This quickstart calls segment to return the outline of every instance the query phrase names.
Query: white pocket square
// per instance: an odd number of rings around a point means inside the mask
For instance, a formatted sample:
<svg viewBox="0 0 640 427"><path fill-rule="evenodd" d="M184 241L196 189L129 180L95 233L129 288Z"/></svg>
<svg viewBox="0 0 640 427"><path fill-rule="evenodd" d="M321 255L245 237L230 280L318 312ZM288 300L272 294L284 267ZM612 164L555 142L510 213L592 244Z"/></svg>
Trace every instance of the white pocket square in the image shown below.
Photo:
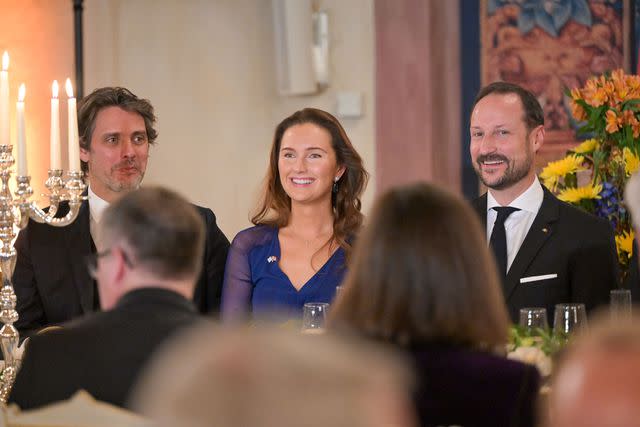
<svg viewBox="0 0 640 427"><path fill-rule="evenodd" d="M556 274L545 274L547 275L543 275L524 277L520 278L520 283L527 283L545 280L553 279L558 277L558 275Z"/></svg>

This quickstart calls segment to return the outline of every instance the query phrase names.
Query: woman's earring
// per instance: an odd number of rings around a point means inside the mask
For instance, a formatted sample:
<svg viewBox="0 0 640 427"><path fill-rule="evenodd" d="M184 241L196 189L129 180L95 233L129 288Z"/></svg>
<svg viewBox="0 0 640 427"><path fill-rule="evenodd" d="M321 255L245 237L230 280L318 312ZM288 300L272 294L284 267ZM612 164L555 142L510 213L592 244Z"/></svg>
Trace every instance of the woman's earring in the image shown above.
<svg viewBox="0 0 640 427"><path fill-rule="evenodd" d="M338 190L338 180L341 178L339 177L335 177L332 189L332 192L335 194L337 194Z"/></svg>

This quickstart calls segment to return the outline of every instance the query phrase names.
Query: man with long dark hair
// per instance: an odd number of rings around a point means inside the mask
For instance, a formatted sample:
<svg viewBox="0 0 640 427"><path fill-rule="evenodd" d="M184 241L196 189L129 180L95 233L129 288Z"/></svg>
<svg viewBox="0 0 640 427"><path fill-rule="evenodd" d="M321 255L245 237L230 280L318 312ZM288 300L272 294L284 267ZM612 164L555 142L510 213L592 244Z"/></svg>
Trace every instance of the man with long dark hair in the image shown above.
<svg viewBox="0 0 640 427"><path fill-rule="evenodd" d="M84 264L84 257L103 250L103 245L96 231L104 210L107 206L140 186L146 170L150 147L155 143L158 134L154 127L156 117L150 101L138 97L124 87L106 87L95 90L78 104L78 118L82 166L88 177L88 200L82 203L78 216L70 226L59 228L30 221L28 227L21 232L16 242L18 257L13 279L19 316L16 327L24 334L52 324L58 324L99 309L99 296ZM194 294L194 302L201 313L216 312L219 306L224 268L229 242L216 224L216 217L210 209L197 207L207 228L203 270ZM68 210L68 205L63 204L56 215L63 216Z"/></svg>

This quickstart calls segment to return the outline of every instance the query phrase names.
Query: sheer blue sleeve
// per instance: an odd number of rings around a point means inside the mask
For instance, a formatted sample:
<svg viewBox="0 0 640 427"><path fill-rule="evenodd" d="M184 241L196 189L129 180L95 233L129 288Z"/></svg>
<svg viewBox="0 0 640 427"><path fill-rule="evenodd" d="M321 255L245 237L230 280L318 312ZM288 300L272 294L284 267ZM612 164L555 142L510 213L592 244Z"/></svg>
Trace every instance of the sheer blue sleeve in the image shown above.
<svg viewBox="0 0 640 427"><path fill-rule="evenodd" d="M242 231L236 235L230 247L226 263L223 286L221 309L221 317L224 323L231 323L239 321L244 321L251 317L251 301L254 285L252 281L250 255L252 250L269 239L272 229L264 226L257 226Z"/></svg>

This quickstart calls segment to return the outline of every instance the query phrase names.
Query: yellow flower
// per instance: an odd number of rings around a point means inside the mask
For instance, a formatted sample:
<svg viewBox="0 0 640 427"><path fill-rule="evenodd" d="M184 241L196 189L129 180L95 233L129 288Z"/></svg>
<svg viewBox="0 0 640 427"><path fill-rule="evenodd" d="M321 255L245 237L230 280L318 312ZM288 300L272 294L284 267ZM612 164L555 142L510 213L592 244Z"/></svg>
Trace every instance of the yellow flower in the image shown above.
<svg viewBox="0 0 640 427"><path fill-rule="evenodd" d="M598 141L594 138L586 140L572 150L574 153L579 154L583 154L588 153L594 151L594 149L596 149L598 145Z"/></svg>
<svg viewBox="0 0 640 427"><path fill-rule="evenodd" d="M628 232L623 232L615 236L615 240L618 253L620 260L627 260L631 257L632 253L632 247L634 239L634 234L633 230Z"/></svg>
<svg viewBox="0 0 640 427"><path fill-rule="evenodd" d="M635 154L626 146L623 151L623 158L625 166L625 172L627 176L629 176L640 170L640 158Z"/></svg>
<svg viewBox="0 0 640 427"><path fill-rule="evenodd" d="M551 176L543 177L541 173L540 179L542 180L544 186L550 190L555 191L559 181L560 177L556 176Z"/></svg>
<svg viewBox="0 0 640 427"><path fill-rule="evenodd" d="M583 160L580 156L570 155L558 161L549 162L539 175L540 179L543 180L544 185L551 190L554 191L558 183L559 179L568 174L586 169L582 166Z"/></svg>
<svg viewBox="0 0 640 427"><path fill-rule="evenodd" d="M558 194L558 198L563 201L571 203L577 203L585 199L598 199L600 198L599 194L602 190L602 185L600 184L594 186L590 184L585 186L577 188L568 188L562 191Z"/></svg>
<svg viewBox="0 0 640 427"><path fill-rule="evenodd" d="M629 229L627 216L621 208L625 201L621 199L621 193L627 180L634 174L640 174L640 74L626 74L621 68L586 79L583 86L570 89L568 93L569 107L583 133L589 133L592 139L583 141L567 151L567 158L557 162L550 163L540 174L540 181L556 194L559 199L579 206L593 213L603 199L607 198L606 204L613 212L609 218L619 234L615 238L618 258L621 268L626 269L629 264L634 236ZM618 194L609 198L604 188ZM587 173L591 178L587 182Z"/></svg>

